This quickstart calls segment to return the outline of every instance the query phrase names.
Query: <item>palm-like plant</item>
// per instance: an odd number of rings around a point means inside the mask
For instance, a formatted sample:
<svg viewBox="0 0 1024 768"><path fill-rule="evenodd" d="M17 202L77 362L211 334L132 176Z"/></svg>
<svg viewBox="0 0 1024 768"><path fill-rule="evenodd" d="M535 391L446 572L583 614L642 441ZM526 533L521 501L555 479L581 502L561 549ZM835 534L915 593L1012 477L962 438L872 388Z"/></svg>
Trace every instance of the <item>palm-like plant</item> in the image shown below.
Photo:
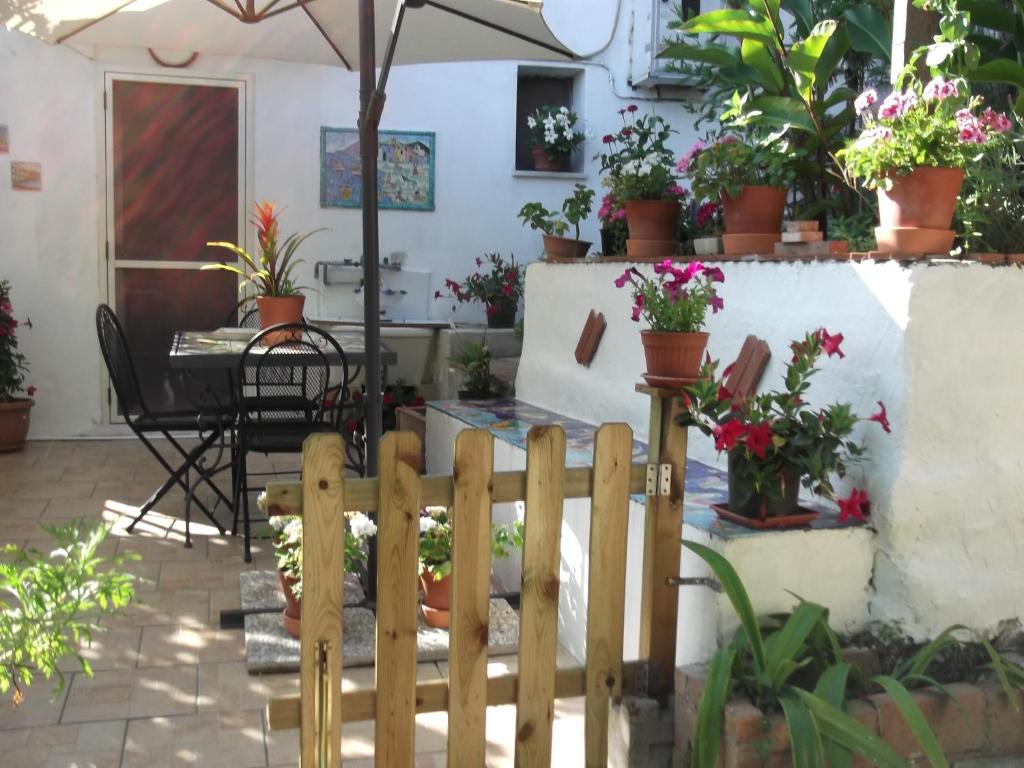
<svg viewBox="0 0 1024 768"><path fill-rule="evenodd" d="M204 265L202 269L219 269L234 273L242 279L240 290L247 285L253 285L260 296L277 297L297 295L301 287L294 284L292 276L294 270L303 261L294 257L295 251L309 237L322 229L303 234L293 233L279 243L279 218L280 210L274 202L264 201L255 205L255 212L251 223L256 227L260 251L258 257L250 254L238 245L228 242L208 242L207 246L223 248L229 250L244 262L245 268L232 264L221 263Z"/></svg>

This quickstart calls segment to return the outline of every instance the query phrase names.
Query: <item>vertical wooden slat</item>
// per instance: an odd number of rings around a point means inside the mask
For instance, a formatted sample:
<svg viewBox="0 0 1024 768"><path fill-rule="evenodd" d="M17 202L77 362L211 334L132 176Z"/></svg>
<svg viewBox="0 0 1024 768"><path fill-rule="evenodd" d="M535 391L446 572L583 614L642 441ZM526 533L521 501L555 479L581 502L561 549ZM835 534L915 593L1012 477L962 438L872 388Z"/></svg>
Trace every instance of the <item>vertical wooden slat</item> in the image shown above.
<svg viewBox="0 0 1024 768"><path fill-rule="evenodd" d="M415 757L415 728L417 641L417 587L421 446L419 437L411 432L389 432L380 443L379 476L376 662L375 668L376 706L375 759L378 766L412 767Z"/></svg>
<svg viewBox="0 0 1024 768"><path fill-rule="evenodd" d="M453 476L454 482L451 611L449 638L449 671L450 685L447 763L452 768L484 765L486 740L487 662L491 552L490 546L493 469L493 437L487 430L464 430L456 437Z"/></svg>
<svg viewBox="0 0 1024 768"><path fill-rule="evenodd" d="M321 434L308 437L303 447L303 611L300 647L300 681L301 703L300 751L302 765L318 768L340 768L342 647L342 620L344 561L344 455L342 439L338 434Z"/></svg>
<svg viewBox="0 0 1024 768"><path fill-rule="evenodd" d="M523 554L519 650L519 684L517 709L515 766L550 766L557 645L557 622L559 589L560 541L564 495L566 440L564 430L558 426L535 426L530 430L527 441L526 527Z"/></svg>
<svg viewBox="0 0 1024 768"><path fill-rule="evenodd" d="M586 653L585 765L589 768L606 768L608 761L608 732L609 702L621 699L627 535L629 507L629 468L632 458L632 430L626 424L605 424L597 431L594 455L594 483L590 532Z"/></svg>
<svg viewBox="0 0 1024 768"><path fill-rule="evenodd" d="M651 394L651 426L649 448L649 461L654 464L668 463L672 466L670 495L647 497L643 573L641 598L640 656L651 663L649 693L664 704L673 690L678 612L678 588L669 585L668 578L679 576L687 442L687 429L676 425L675 420L682 410L681 398L656 392Z"/></svg>

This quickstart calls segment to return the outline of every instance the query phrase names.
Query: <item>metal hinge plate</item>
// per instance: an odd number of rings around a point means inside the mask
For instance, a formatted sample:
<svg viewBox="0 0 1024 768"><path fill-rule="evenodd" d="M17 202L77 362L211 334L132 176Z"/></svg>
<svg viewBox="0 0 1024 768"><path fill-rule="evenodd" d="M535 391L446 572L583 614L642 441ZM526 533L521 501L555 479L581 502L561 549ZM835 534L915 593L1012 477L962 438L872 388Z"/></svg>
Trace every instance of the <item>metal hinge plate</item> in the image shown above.
<svg viewBox="0 0 1024 768"><path fill-rule="evenodd" d="M662 465L650 464L647 465L646 487L646 495L650 497L659 496L669 496L671 492L671 477L672 469L671 464L660 464Z"/></svg>

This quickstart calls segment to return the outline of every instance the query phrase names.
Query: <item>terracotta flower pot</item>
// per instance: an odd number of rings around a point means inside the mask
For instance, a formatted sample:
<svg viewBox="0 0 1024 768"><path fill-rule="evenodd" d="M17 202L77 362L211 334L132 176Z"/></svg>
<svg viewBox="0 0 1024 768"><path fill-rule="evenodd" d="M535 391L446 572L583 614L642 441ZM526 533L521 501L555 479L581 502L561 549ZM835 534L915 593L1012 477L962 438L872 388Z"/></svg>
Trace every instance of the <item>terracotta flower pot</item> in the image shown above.
<svg viewBox="0 0 1024 768"><path fill-rule="evenodd" d="M550 155L544 148L537 146L531 147L531 153L533 158L534 170L539 171L556 172L565 171L567 164L568 156L564 154L560 154Z"/></svg>
<svg viewBox="0 0 1024 768"><path fill-rule="evenodd" d="M647 330L640 332L648 369L643 377L653 386L658 386L670 380L683 380L698 378L708 340L709 334L705 332L688 333L680 332L659 332Z"/></svg>
<svg viewBox="0 0 1024 768"><path fill-rule="evenodd" d="M29 427L30 415L30 410L34 404L34 400L26 398L22 399L18 398L9 402L0 402L0 452L9 452L19 450L24 447Z"/></svg>
<svg viewBox="0 0 1024 768"><path fill-rule="evenodd" d="M549 235L543 235L544 251L546 255L557 258L584 258L589 250L591 242Z"/></svg>
<svg viewBox="0 0 1024 768"><path fill-rule="evenodd" d="M301 630L301 616L292 615L289 608L287 606L282 613L283 624L287 633L294 638L299 639Z"/></svg>
<svg viewBox="0 0 1024 768"><path fill-rule="evenodd" d="M931 253L938 254L947 253L952 247L955 235L950 227L964 175L963 169L943 168L923 166L906 175L892 177L892 187L888 190L877 189L880 226L875 229L878 250L896 253L923 254Z"/></svg>
<svg viewBox="0 0 1024 768"><path fill-rule="evenodd" d="M626 200L625 205L630 238L642 240L675 241L681 209L680 202L673 200Z"/></svg>
<svg viewBox="0 0 1024 768"><path fill-rule="evenodd" d="M768 234L780 232L787 192L785 188L763 185L749 185L742 188L740 194L735 197L723 195L722 202L726 234Z"/></svg>
<svg viewBox="0 0 1024 768"><path fill-rule="evenodd" d="M424 620L428 625L437 628L448 628L450 621L450 598L451 578L450 574L436 581L431 574L424 570L420 577L420 585L423 596L422 605Z"/></svg>
<svg viewBox="0 0 1024 768"><path fill-rule="evenodd" d="M278 578L286 603L286 607L293 616L297 617L301 616L301 603L294 593L294 586L298 580L287 575L279 569L277 572Z"/></svg>
<svg viewBox="0 0 1024 768"><path fill-rule="evenodd" d="M258 296L256 300L260 320L261 330L281 323L302 323L305 295L295 295L293 296Z"/></svg>

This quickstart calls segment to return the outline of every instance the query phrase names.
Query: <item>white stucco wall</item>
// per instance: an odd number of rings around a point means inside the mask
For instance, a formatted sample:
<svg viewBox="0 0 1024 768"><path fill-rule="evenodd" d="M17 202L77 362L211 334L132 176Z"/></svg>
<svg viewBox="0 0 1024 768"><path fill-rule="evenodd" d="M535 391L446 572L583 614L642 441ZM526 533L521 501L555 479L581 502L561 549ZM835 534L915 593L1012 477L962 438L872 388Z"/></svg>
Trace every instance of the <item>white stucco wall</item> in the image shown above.
<svg viewBox="0 0 1024 768"><path fill-rule="evenodd" d="M894 263L748 263L724 263L726 310L709 321L711 355L725 362L733 360L748 332L766 339L774 354L761 386L776 389L788 358L787 342L820 325L844 334L845 360L829 359L810 390L813 403L848 401L865 417L877 410L876 400L885 401L893 428L891 436L864 424L870 457L853 471L853 481L869 490L877 534L869 617L901 622L912 634L933 634L956 621L987 631L1003 619L1024 616L1024 579L1021 453L1017 440L1022 351L1014 332L1024 319L1018 296L1024 287L1021 269L949 264L905 266ZM528 270L525 347L517 381L518 398L590 422L626 420L642 438L647 430L647 398L633 392L644 366L638 326L629 320L629 295L612 284L625 264L535 265ZM591 368L579 367L572 354L589 309L603 311L609 324ZM712 463L717 460L711 441L691 434L689 456ZM763 543L761 558L791 557ZM851 550L848 557L858 563L860 552ZM781 570L764 577L783 579Z"/></svg>
<svg viewBox="0 0 1024 768"><path fill-rule="evenodd" d="M356 126L359 75L336 68L202 54L187 71L156 67L143 49L96 49L92 59L1 29L0 122L11 126L12 158L43 161L44 193L12 193L6 181L0 184L0 227L7 235L0 249L0 273L13 278L18 311L38 319L49 315L62 321L23 336L40 393L32 419L32 437L67 436L89 432L100 419L101 388L97 348L92 338L92 310L107 294L105 273L100 267L102 241L103 114L101 96L104 72L249 79L251 98L249 194L256 199L271 198L286 206L282 224L286 231L329 230L308 240L301 251L306 263L300 282L311 285L313 262L361 256L360 211L319 207L319 139L321 126ZM529 199L557 207L577 180L513 176L517 69L515 61L397 67L391 75L381 128L428 130L437 134L436 211L428 212L381 211L380 218L381 253L408 252L407 267L432 271L431 295L445 279L469 274L476 256L496 250L528 262L540 256L540 236L523 228L514 213ZM600 135L620 125L617 110L630 102L650 108L655 91L630 88L628 80L633 2L625 0L617 16L614 2L600 0L584 15L564 11L578 6L551 0L546 11L552 27L585 52L601 49L593 60L571 65L584 71L576 109L595 137L586 145L586 184L598 187L597 165L588 159L600 148ZM679 153L696 137L680 102L660 101L655 108L682 132L670 142ZM459 321L481 322L481 308L460 307ZM451 301L430 302L435 317L449 317ZM584 238L599 241L596 215L584 227Z"/></svg>

